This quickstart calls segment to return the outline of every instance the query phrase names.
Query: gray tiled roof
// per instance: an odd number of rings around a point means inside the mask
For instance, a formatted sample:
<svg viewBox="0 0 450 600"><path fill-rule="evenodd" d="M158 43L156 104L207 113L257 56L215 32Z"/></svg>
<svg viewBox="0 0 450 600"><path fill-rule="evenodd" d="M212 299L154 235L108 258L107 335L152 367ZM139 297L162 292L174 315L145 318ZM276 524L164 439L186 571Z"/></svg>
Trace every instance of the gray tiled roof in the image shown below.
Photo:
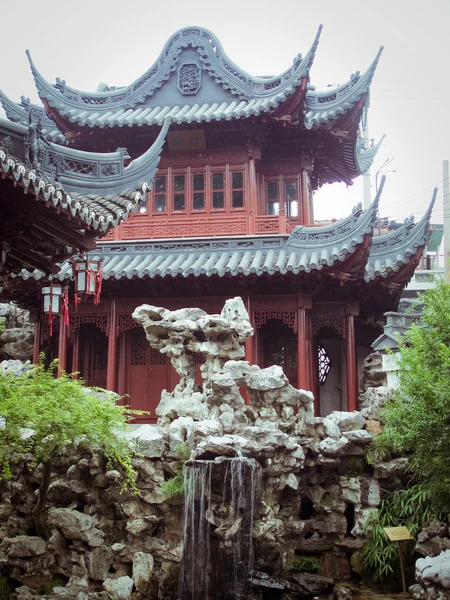
<svg viewBox="0 0 450 600"><path fill-rule="evenodd" d="M274 111L295 92L304 78L308 77L318 44L321 31L321 26L311 49L304 58L296 56L292 67L276 77L253 77L238 67L226 56L220 43L210 31L196 27L180 30L169 39L157 61L143 76L128 86L102 92L88 93L68 87L65 82L58 79L56 85L52 85L43 78L29 56L30 63L40 97L68 121L83 127L99 128L161 125L166 116L170 116L175 124L217 121L246 118ZM314 129L328 125L351 110L364 94L368 92L382 49L366 73L352 75L348 82L336 88L322 92L311 90L307 93L304 110L304 125L306 129ZM211 94L203 97L195 92L190 95L170 94L161 97L161 91L175 72L185 50L190 47L194 48L198 54L197 58L208 75L226 91L226 95Z"/></svg>
<svg viewBox="0 0 450 600"><path fill-rule="evenodd" d="M232 238L221 238L190 240L177 240L115 245L111 244L99 246L91 255L104 259L104 279L191 276L259 275L279 273L284 274L291 273L295 274L326 270L347 259L364 240L364 236L372 233L378 202L378 197L368 210L363 212L358 208L353 211L352 215L333 224L322 227L296 227L290 236L285 235ZM72 277L70 263L65 262L57 276L60 280ZM22 277L40 279L43 275L40 271L23 272Z"/></svg>
<svg viewBox="0 0 450 600"><path fill-rule="evenodd" d="M156 171L169 122L166 123L154 144L145 154L131 162L126 168L119 169L119 162L124 160L123 153L98 154L82 152L39 141L44 157L43 164L32 167L23 159L17 157L12 149L14 143L22 156L28 132L28 127L0 119L0 175L11 180L43 202L66 211L73 217L77 217L86 225L100 232L104 232L128 217L130 212L136 212L145 198L146 191L151 185ZM57 157L63 164L60 180L55 182ZM107 177L99 169L105 165L112 174ZM87 172L80 173L80 163ZM118 172L111 171L114 165Z"/></svg>
<svg viewBox="0 0 450 600"><path fill-rule="evenodd" d="M363 95L368 93L383 47L381 47L375 59L367 71L362 76L358 72L352 75L347 83L334 88L319 92L315 91L307 93L305 107L305 118L304 122L306 129L316 129L328 125L353 108Z"/></svg>
<svg viewBox="0 0 450 600"><path fill-rule="evenodd" d="M411 221L407 219L402 227L389 234L378 236L373 239L372 245L364 277L366 281L370 281L380 278L387 279L390 274L394 274L398 272L402 266L408 264L412 258L416 255L418 249L425 246L428 238L429 230L429 224L437 193L437 188L435 188L430 205L421 220L415 226Z"/></svg>
<svg viewBox="0 0 450 600"><path fill-rule="evenodd" d="M128 86L96 93L83 92L67 86L64 81L58 79L55 87L46 81L39 72L28 54L38 93L53 109L73 123L91 127L114 126L134 126L160 124L169 113L175 123L195 122L247 117L274 109L294 93L304 78L308 76L318 44L322 26L320 26L312 47L305 57L298 55L291 66L279 75L272 77L254 77L242 70L227 57L219 41L210 31L199 27L186 28L177 32L169 39L154 65L137 80ZM227 93L207 100L199 100L200 94L180 92L177 102L159 103L157 99L149 103L147 99L157 95L173 75L188 49L194 49L195 55L189 54L189 62L197 61L201 72L206 74ZM184 105L180 103L180 99L185 101Z"/></svg>
<svg viewBox="0 0 450 600"><path fill-rule="evenodd" d="M32 121L41 121L43 126L42 132L46 139L52 142L60 144L66 144L66 139L55 123L46 113L44 106L33 104L27 99L22 96L20 105L14 102L0 90L0 101L8 119L13 122L28 126L30 118L30 113Z"/></svg>

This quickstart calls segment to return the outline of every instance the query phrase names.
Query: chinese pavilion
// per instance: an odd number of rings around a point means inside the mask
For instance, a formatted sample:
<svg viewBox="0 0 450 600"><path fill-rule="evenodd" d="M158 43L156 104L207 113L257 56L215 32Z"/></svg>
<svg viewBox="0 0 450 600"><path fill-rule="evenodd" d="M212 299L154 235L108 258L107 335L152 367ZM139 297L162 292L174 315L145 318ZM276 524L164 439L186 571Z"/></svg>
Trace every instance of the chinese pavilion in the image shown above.
<svg viewBox="0 0 450 600"><path fill-rule="evenodd" d="M50 281L41 268L26 271L5 292L37 312L36 357L39 348L60 359L62 367L80 372L87 382L129 395L131 407L154 411L163 389L173 389L177 375L164 356L148 347L142 328L130 317L137 305L148 303L175 309L194 305L212 313L220 312L226 298L238 295L244 299L256 334L246 344L247 359L262 366L280 364L294 385L315 392L317 414L357 408L359 367L382 329L384 311L395 310L403 288L412 275L425 245L433 202L420 223L407 222L393 233L372 237L383 182L371 206L364 212L357 206L348 218L317 227L313 214L313 191L326 183L351 182L370 167L378 146L366 148L360 136L360 125L367 107L369 91L381 51L365 73L355 73L345 84L322 92L311 86L309 77L321 31L304 57L298 55L289 68L275 77L253 77L231 62L213 33L197 26L175 32L149 70L128 86L117 88L101 84L95 93L78 91L59 78L53 86L44 79L29 56L32 73L43 107L32 104L24 97L19 105L0 95L8 119L22 125L30 115L41 124L43 147L60 148L65 158L60 163L44 158L46 172L94 189L89 177L100 177L99 189L112 179L123 191L127 170L157 140L161 127L168 128L153 189L147 192L145 206L104 235L89 256L102 264L103 284L99 305L83 301L76 310L70 306L68 326L60 319L59 344L40 315L37 289ZM72 288L73 265L66 260L52 279ZM121 168L115 149L126 147L131 164ZM87 153L111 156L109 164L90 159Z"/></svg>

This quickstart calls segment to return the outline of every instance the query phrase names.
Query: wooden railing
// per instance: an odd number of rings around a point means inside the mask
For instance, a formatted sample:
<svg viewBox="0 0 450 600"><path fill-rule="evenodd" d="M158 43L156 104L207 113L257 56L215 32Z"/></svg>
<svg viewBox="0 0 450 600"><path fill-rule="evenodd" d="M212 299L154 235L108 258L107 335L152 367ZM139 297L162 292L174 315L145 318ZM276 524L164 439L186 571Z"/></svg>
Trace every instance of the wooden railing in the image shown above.
<svg viewBox="0 0 450 600"><path fill-rule="evenodd" d="M141 215L131 216L129 220L123 223L118 227L102 237L102 241L148 239L177 238L234 235L260 235L289 234L298 223L298 218L289 218L284 215L269 216L263 215L252 216L246 213L238 213L230 215L198 216L192 218L173 216L169 218L165 217L155 217L149 218Z"/></svg>

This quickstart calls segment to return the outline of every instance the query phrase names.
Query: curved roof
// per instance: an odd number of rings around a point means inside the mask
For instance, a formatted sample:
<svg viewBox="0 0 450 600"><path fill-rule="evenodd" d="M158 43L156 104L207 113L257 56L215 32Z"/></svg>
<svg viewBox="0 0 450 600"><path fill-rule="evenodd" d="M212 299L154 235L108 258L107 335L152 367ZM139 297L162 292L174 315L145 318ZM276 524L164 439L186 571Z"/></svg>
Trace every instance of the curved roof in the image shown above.
<svg viewBox="0 0 450 600"><path fill-rule="evenodd" d="M308 76L318 44L322 26L320 26L312 47L304 58L300 55L295 58L292 65L282 73L274 77L255 77L248 74L229 59L215 35L204 28L192 27L181 29L168 40L156 62L139 78L128 86L95 93L85 92L69 87L58 78L55 87L46 81L36 68L28 50L28 57L39 95L50 107L72 122L92 127L101 125L96 121L103 118L109 126L137 125L160 123L165 114L154 115L148 122L139 118L139 108L159 91L177 70L177 88L179 93L176 102L159 104L157 99L152 104L152 109L177 108L177 112L171 115L175 122L186 122L181 112L188 112L187 107L208 110L212 119L227 118L222 114L227 108L236 117L244 117L256 114L253 109L265 112L279 105L295 92L302 80ZM222 96L222 102L218 102L212 97L207 101L199 101L202 84L201 77L204 72L227 93ZM198 113L193 120L203 120ZM186 54L188 49L193 49L195 53ZM185 106L179 102L185 97Z"/></svg>
<svg viewBox="0 0 450 600"><path fill-rule="evenodd" d="M420 221L414 225L411 220L407 219L402 227L389 234L378 236L373 239L372 245L367 263L364 277L367 282L375 280L380 278L386 280L391 278L396 279L403 266L408 264L426 244L429 232L429 224L432 212L437 196L437 188L435 188L433 194L429 207Z"/></svg>
<svg viewBox="0 0 450 600"><path fill-rule="evenodd" d="M42 132L47 140L60 144L66 144L66 139L55 123L47 114L43 106L31 103L29 99L22 97L20 104L14 102L0 89L0 102L8 119L13 122L28 126L30 119L36 122L40 121L43 126Z"/></svg>
<svg viewBox="0 0 450 600"><path fill-rule="evenodd" d="M372 63L367 71L362 75L358 72L351 75L348 82L335 88L320 92L316 91L308 92L306 97L304 111L305 115L304 122L305 128L309 130L323 127L329 125L351 110L356 103L360 100L363 95L368 93L374 75L382 52L384 48L381 47Z"/></svg>
<svg viewBox="0 0 450 600"><path fill-rule="evenodd" d="M169 122L167 121L156 141L145 154L131 162L127 167L122 166L125 158L123 152L110 153L105 155L83 152L48 143L38 142L44 157L43 164L33 166L28 163L26 156L22 159L16 156L11 137L8 133L14 133L16 138L14 143L22 147L15 150L23 154L29 132L27 127L0 119L0 174L40 200L50 206L65 210L70 216L79 218L82 223L102 233L128 217L130 212L136 212L145 198L145 192L151 185L156 171Z"/></svg>
<svg viewBox="0 0 450 600"><path fill-rule="evenodd" d="M297 227L290 236L247 236L240 238L222 238L190 240L177 240L130 244L111 244L101 246L91 253L92 257L104 258L103 274L105 279L190 276L245 276L281 273L304 274L316 271L327 271L340 262L344 263L362 242L365 236L372 233L378 202L378 197L367 211L363 212L356 207L351 216L324 227ZM60 280L72 278L71 264L66 261L57 276ZM43 274L39 271L21 273L23 278L41 279Z"/></svg>

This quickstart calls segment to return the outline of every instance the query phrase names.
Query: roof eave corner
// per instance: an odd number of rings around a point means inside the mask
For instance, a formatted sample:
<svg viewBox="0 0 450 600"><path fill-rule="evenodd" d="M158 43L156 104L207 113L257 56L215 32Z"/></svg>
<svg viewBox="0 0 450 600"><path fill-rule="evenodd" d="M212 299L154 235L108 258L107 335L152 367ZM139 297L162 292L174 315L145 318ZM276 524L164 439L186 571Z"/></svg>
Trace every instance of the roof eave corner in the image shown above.
<svg viewBox="0 0 450 600"><path fill-rule="evenodd" d="M378 143L368 148L365 148L358 152L358 146L356 146L356 164L360 175L366 174L370 169L381 146L386 136L384 133Z"/></svg>

